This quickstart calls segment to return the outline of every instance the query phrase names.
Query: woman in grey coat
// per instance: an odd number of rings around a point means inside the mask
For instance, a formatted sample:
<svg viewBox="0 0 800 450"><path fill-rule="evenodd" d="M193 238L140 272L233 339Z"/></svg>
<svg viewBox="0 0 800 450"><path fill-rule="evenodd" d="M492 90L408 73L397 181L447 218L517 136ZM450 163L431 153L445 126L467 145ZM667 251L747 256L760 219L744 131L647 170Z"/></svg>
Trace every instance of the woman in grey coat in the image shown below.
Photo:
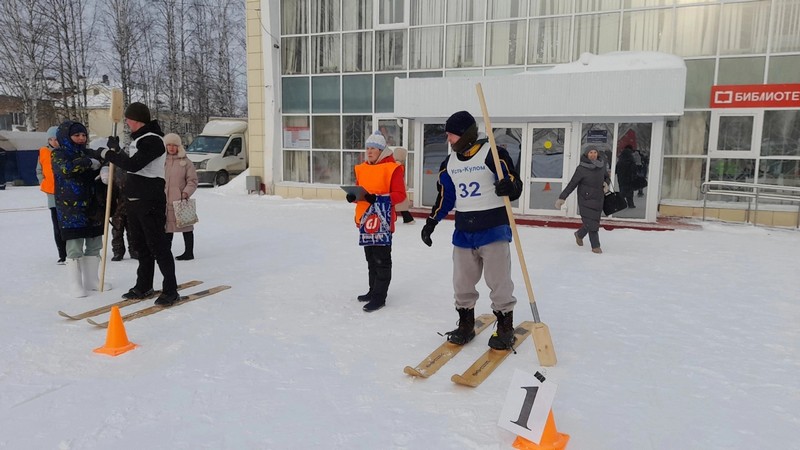
<svg viewBox="0 0 800 450"><path fill-rule="evenodd" d="M577 245L583 246L583 238L588 234L593 253L602 254L599 238L599 228L605 193L607 189L607 184L610 179L604 162L600 159L598 149L588 146L581 157L581 161L571 179L555 203L556 208L560 209L564 204L567 197L577 188L579 212L583 223L580 229L574 233Z"/></svg>

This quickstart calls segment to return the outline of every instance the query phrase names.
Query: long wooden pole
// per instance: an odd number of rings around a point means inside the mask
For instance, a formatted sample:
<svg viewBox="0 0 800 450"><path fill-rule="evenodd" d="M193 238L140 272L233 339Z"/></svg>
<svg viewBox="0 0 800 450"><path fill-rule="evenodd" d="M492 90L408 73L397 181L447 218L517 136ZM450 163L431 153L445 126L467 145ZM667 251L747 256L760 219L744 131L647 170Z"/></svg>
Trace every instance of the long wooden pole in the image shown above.
<svg viewBox="0 0 800 450"><path fill-rule="evenodd" d="M556 365L557 361L549 329L540 319L531 282L529 278L526 264L509 197L503 196L507 216L512 230L512 234L524 279L535 324L532 335L540 365L547 367ZM502 180L505 176L502 170L496 143L481 84L477 83L476 88L483 115L486 132L488 136L498 179Z"/></svg>
<svg viewBox="0 0 800 450"><path fill-rule="evenodd" d="M111 207L114 177L115 167L113 163L109 163L109 172L107 188L104 224L103 243L99 289L102 293L104 289L104 283L107 255L110 213ZM113 89L111 92L111 103L109 112L113 125L113 136L117 137L117 124L122 120L123 112L123 98L121 89Z"/></svg>

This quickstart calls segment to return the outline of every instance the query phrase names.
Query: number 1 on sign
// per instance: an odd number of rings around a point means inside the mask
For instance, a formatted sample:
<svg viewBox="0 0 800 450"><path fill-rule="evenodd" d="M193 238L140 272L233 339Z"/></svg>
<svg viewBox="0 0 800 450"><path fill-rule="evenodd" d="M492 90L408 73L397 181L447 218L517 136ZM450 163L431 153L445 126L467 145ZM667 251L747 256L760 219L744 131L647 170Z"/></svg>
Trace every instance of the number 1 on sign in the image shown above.
<svg viewBox="0 0 800 450"><path fill-rule="evenodd" d="M514 373L498 423L500 427L533 442L539 443L557 390L557 385L549 381L542 381L534 375L517 369Z"/></svg>

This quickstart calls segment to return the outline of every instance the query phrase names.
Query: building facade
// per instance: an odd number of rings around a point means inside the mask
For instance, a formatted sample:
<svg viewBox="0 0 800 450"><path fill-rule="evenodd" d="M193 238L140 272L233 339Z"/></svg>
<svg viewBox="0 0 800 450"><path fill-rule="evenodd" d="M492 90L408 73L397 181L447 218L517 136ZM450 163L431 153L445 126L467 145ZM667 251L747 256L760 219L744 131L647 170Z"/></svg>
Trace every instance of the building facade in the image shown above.
<svg viewBox="0 0 800 450"><path fill-rule="evenodd" d="M624 213L632 220L654 220L656 214L694 215L702 202L701 184L707 181L726 180L800 187L800 98L793 99L800 86L800 0L721 1L707 0L247 0L248 82L252 161L263 161L263 167L250 166L273 194L311 198L342 198L339 186L353 182L353 166L363 160L364 140L374 129L381 129L390 144L409 148L407 174L415 205L426 206L432 202L430 166L448 150L441 144L445 116L425 117L394 108L415 94L402 86L415 86L423 78L446 87L466 77L475 81L542 73L579 61L584 54L604 55L614 52L657 52L679 56L685 65L682 111L646 117L624 114L587 116L578 108L558 116L506 117L504 122L492 121L498 142L519 152L520 171L531 193L514 210L524 214L561 214L548 205L550 194L559 191L575 164L576 156L586 144L602 145L613 173L619 152L630 145L642 161L642 174L650 181L639 197L644 207ZM786 102L725 102L725 91L750 98L765 90L787 96ZM602 85L590 101L619 102L624 94L604 97ZM796 211L796 207L768 201L767 209ZM730 200L722 206L738 211L744 209ZM561 94L568 99L575 91L568 87ZM467 90L462 96L475 99L475 91ZM480 119L480 110L470 106L471 113ZM652 86L653 93L670 86ZM502 106L491 108L503 117ZM460 101L454 97L452 112Z"/></svg>

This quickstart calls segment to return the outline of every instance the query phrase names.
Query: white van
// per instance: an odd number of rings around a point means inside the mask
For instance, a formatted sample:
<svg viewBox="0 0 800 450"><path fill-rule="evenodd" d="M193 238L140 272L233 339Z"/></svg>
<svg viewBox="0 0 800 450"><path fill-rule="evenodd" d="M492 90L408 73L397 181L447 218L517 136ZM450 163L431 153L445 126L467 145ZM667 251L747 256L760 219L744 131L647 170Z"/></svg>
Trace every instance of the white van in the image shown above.
<svg viewBox="0 0 800 450"><path fill-rule="evenodd" d="M201 132L186 149L187 156L194 164L198 177L199 183L219 186L227 184L231 177L247 170L247 120L243 118L212 118L205 126Z"/></svg>

